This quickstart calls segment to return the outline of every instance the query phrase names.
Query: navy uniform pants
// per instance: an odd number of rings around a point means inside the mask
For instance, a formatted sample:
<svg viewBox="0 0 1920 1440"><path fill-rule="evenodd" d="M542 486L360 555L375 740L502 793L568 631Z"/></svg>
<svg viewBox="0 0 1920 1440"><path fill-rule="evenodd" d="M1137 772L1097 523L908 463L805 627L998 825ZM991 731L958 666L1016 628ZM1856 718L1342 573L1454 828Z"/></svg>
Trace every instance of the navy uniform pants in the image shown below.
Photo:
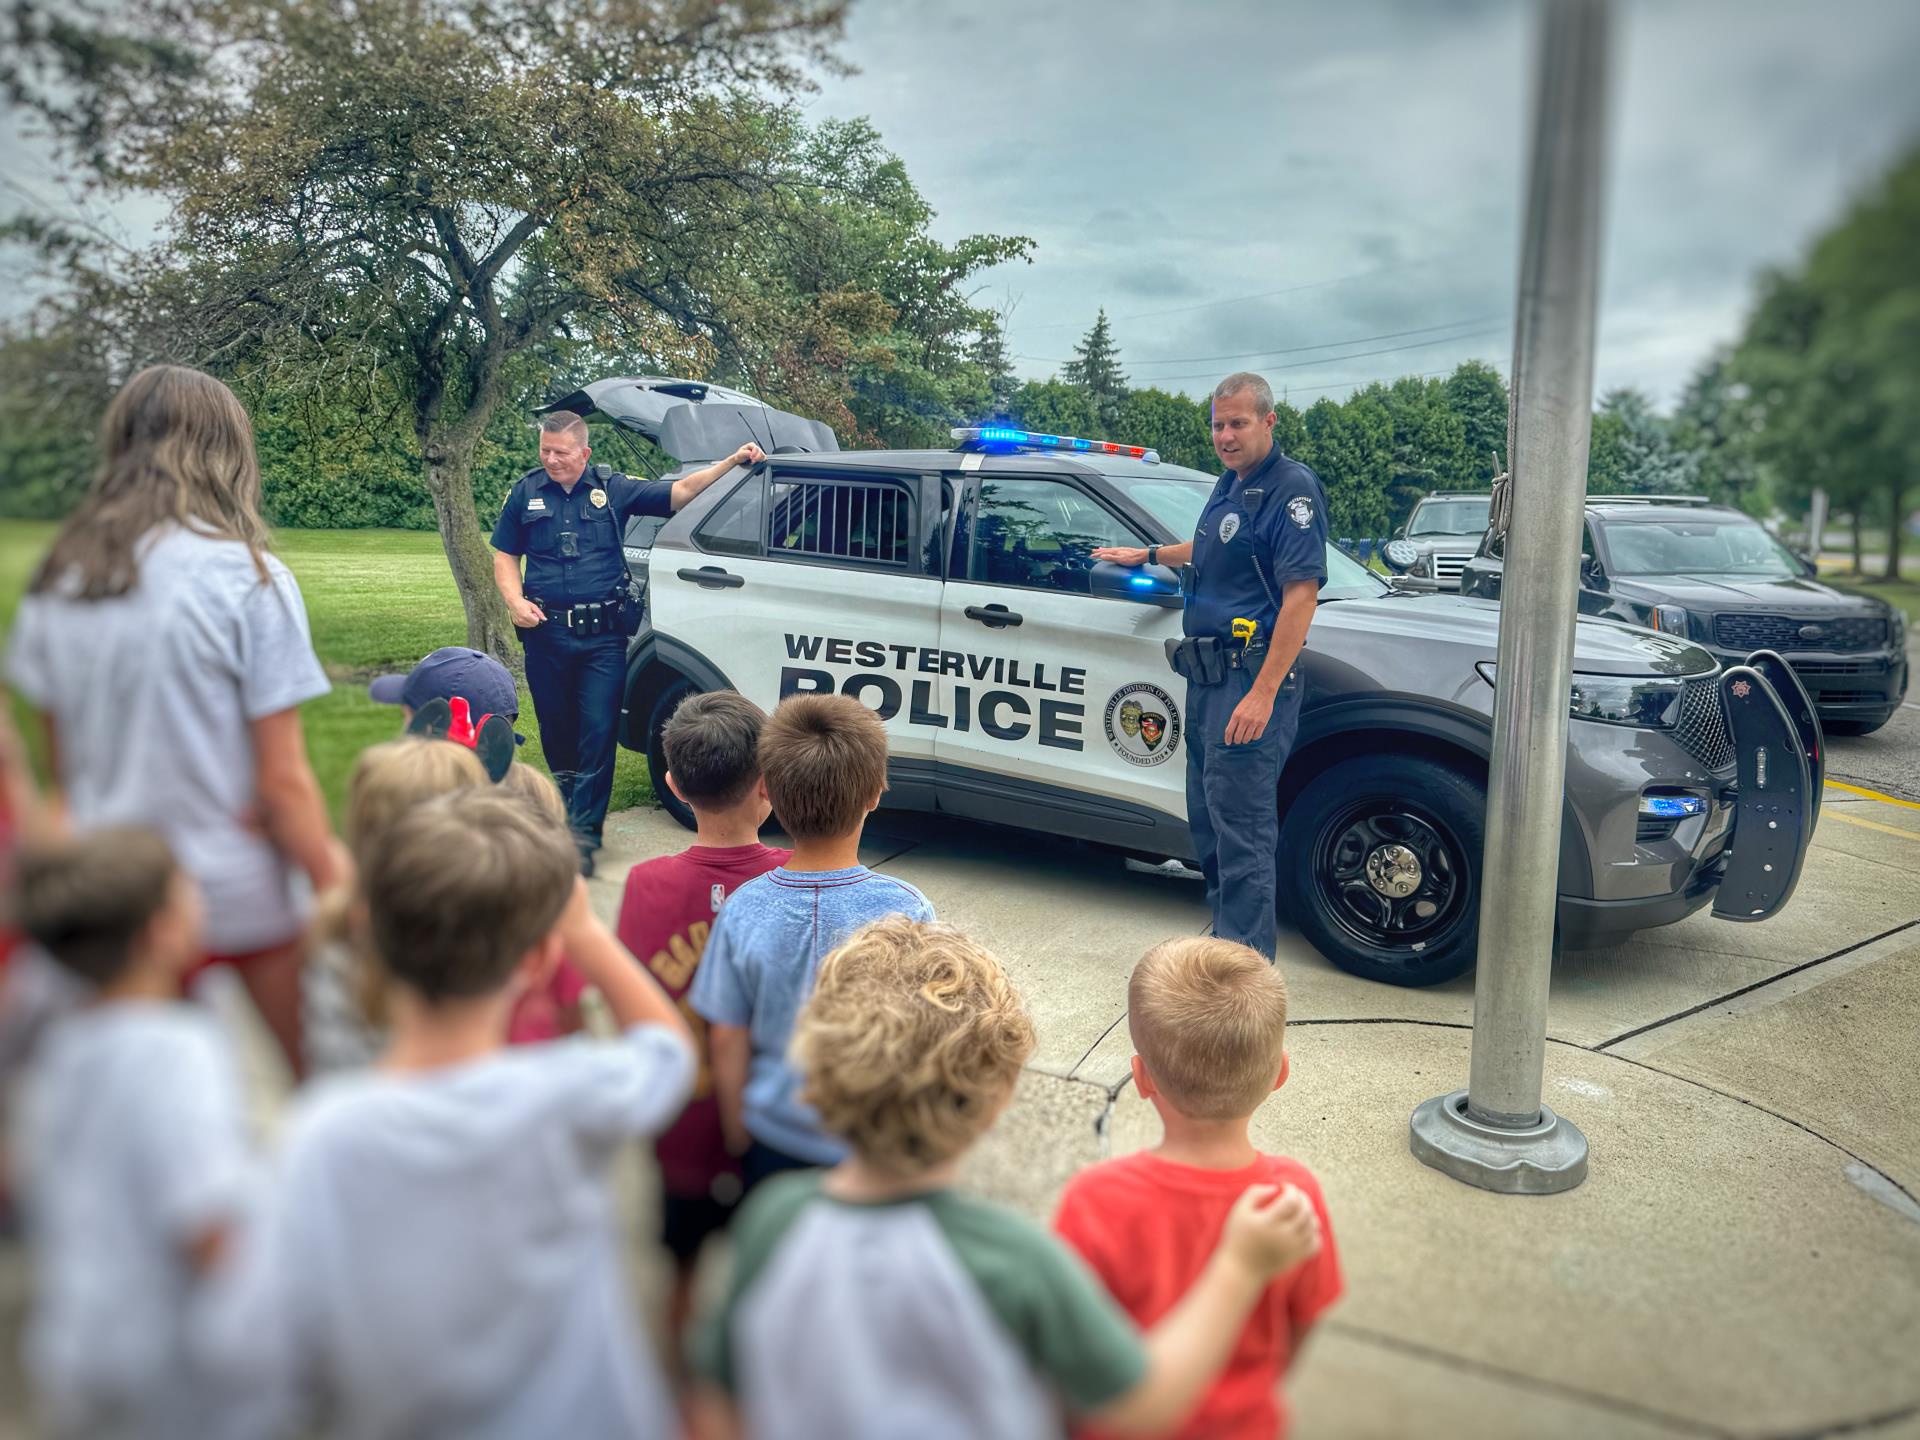
<svg viewBox="0 0 1920 1440"><path fill-rule="evenodd" d="M1253 672L1234 668L1220 685L1188 685L1187 801L1190 832L1204 878L1216 936L1246 944L1272 960L1276 942L1277 782L1297 733L1302 688L1295 673L1282 686L1263 736L1252 743L1228 746L1224 739L1229 718L1252 687Z"/></svg>
<svg viewBox="0 0 1920 1440"><path fill-rule="evenodd" d="M525 646L525 671L536 714L545 759L568 807L568 824L582 850L599 848L611 792L627 642L618 632L578 638L555 620L520 632Z"/></svg>

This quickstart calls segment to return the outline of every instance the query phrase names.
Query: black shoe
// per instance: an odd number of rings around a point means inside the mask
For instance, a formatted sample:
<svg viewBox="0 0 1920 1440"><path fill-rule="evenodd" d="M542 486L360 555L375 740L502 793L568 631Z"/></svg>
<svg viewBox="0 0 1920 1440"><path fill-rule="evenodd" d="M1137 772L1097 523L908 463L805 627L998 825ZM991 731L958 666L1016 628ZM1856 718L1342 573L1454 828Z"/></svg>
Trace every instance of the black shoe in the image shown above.
<svg viewBox="0 0 1920 1440"><path fill-rule="evenodd" d="M596 867L593 852L582 848L579 853L580 857L580 872L583 877L590 878L594 876Z"/></svg>

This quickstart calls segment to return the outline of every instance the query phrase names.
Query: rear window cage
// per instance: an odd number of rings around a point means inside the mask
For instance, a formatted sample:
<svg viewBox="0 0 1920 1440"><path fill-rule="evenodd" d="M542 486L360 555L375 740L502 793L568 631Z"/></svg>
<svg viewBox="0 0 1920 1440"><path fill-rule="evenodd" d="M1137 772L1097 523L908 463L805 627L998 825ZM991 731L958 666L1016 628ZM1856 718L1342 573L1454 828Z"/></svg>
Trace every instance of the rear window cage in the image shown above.
<svg viewBox="0 0 1920 1440"><path fill-rule="evenodd" d="M707 552L913 572L918 548L917 483L899 477L763 471L735 489L702 521L695 534L696 543Z"/></svg>

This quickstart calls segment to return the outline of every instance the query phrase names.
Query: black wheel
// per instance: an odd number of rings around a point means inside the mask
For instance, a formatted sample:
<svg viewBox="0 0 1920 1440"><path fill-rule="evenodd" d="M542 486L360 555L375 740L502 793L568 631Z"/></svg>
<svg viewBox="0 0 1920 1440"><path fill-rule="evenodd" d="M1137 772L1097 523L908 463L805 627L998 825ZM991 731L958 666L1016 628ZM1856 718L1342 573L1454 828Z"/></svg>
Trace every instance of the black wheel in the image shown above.
<svg viewBox="0 0 1920 1440"><path fill-rule="evenodd" d="M1893 712L1889 711L1887 715L1874 719L1821 719L1821 729L1826 735L1855 737L1869 735L1881 729L1891 720Z"/></svg>
<svg viewBox="0 0 1920 1440"><path fill-rule="evenodd" d="M690 681L678 680L667 687L656 701L648 723L646 756L652 788L659 803L673 818L690 831L697 829L697 822L691 808L672 792L666 781L667 765L662 740L665 725L681 702L698 691Z"/></svg>
<svg viewBox="0 0 1920 1440"><path fill-rule="evenodd" d="M1475 960L1485 805L1484 785L1443 763L1416 757L1359 756L1336 764L1311 781L1291 804L1279 839L1278 876L1281 901L1305 936L1338 967L1362 977L1405 986L1425 986L1448 980L1471 968Z"/></svg>

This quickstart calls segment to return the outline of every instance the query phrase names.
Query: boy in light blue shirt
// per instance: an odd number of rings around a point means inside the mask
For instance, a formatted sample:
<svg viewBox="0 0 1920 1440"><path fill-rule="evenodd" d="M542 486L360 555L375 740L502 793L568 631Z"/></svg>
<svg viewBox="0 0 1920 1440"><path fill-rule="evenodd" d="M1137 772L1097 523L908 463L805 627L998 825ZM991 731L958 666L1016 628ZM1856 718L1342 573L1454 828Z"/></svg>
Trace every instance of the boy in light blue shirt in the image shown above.
<svg viewBox="0 0 1920 1440"><path fill-rule="evenodd" d="M875 713L851 697L801 694L784 701L766 723L759 744L760 765L775 815L795 844L790 861L736 889L716 920L689 997L693 1009L709 1022L713 1085L728 1146L741 1156L746 1188L778 1171L836 1163L846 1155L843 1143L823 1131L813 1110L800 1099L801 1077L788 1054L795 1023L813 988L820 960L865 924L894 914L931 922L934 908L913 885L869 870L857 858L866 815L876 808L886 788L887 743L884 728Z"/></svg>

